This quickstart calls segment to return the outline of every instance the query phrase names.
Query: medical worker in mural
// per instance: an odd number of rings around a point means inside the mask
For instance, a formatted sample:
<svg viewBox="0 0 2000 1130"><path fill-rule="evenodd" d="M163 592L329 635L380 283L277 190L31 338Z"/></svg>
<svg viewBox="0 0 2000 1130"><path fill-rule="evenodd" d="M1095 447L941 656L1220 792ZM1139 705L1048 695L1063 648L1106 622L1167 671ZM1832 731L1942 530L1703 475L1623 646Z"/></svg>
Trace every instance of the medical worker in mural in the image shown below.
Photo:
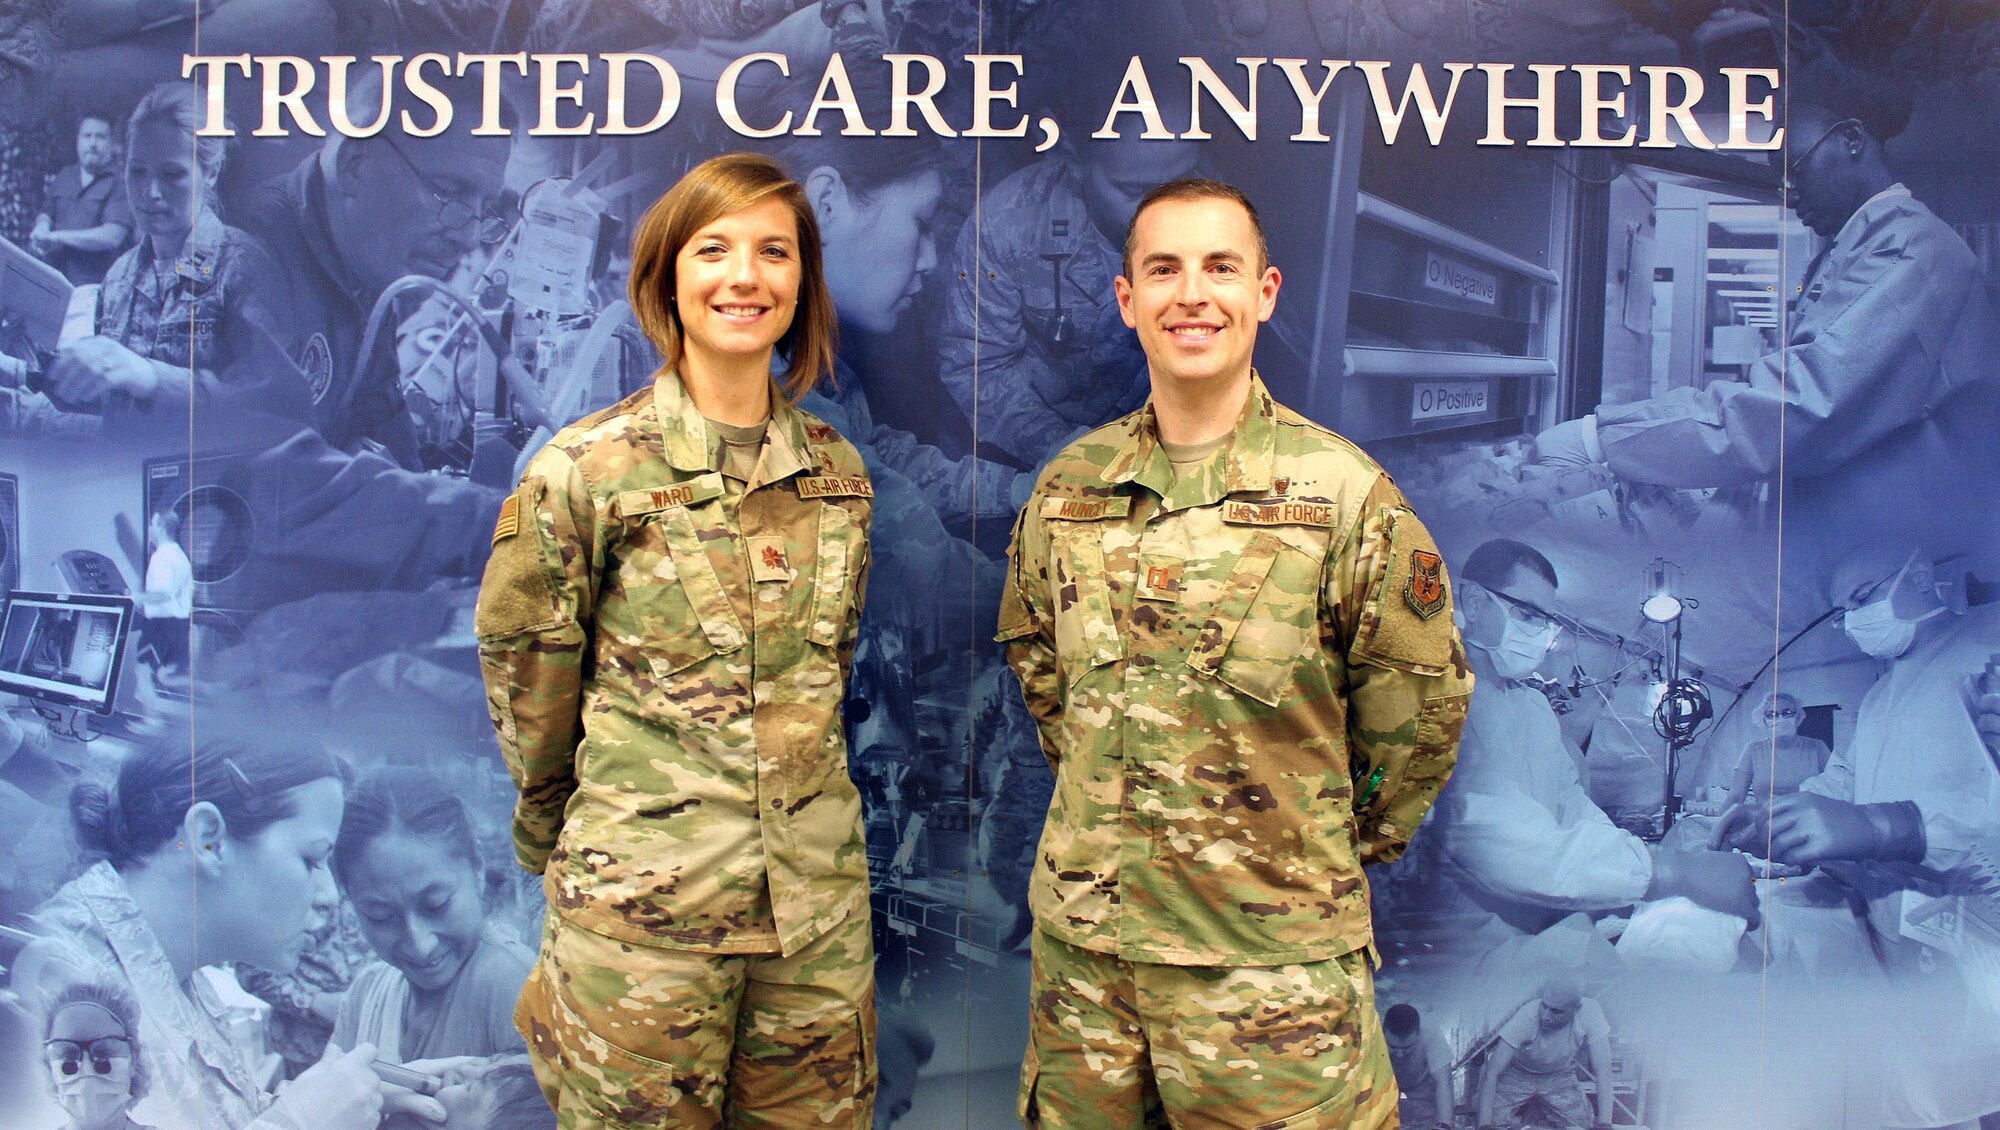
<svg viewBox="0 0 2000 1130"><path fill-rule="evenodd" d="M130 998L139 1013L137 1031L125 1033L147 1064L144 1119L163 1126L218 1125L235 1130L372 1130L384 1108L385 1088L369 1067L377 1052L371 1044L330 1054L272 1095L261 1085L253 1053L225 1023L222 964L234 963L287 973L335 901L329 861L340 826L345 794L345 767L323 752L211 742L191 751L162 744L137 751L120 767L114 786L78 785L71 801L76 837L94 862L32 915L29 928L35 939L14 962L10 987L33 1007L46 1011L77 985L99 986ZM392 1104L427 1117L438 1113L433 1100L397 1089ZM206 897L190 899L191 882Z"/></svg>
<svg viewBox="0 0 2000 1130"><path fill-rule="evenodd" d="M650 387L565 429L537 456L500 516L476 618L492 716L519 789L514 835L519 862L546 875L551 908L540 957L516 1013L546 1092L566 1127L721 1125L870 1125L874 1090L874 982L860 797L849 774L840 711L868 574L871 485L857 450L794 403L832 368L835 316L823 276L821 231L804 190L768 158L734 153L701 163L647 212L635 239L632 305L666 362ZM788 359L782 389L771 377L774 350Z"/></svg>
<svg viewBox="0 0 2000 1130"><path fill-rule="evenodd" d="M1735 806L1723 815L1712 840L1784 864L1817 869L1808 878L1792 880L1769 897L1771 944L1780 965L1794 972L1861 972L1866 986L1885 973L1906 1006L1886 1031L1893 1069L1882 1078L1887 1126L1944 1127L2000 1114L2000 1082L1987 1067L2000 1057L2000 942L1980 923L1993 921L2000 873L2000 761L1983 735L2000 733L1990 692L2000 651L2000 604L1968 605L1964 569L1941 568L1927 551L1875 546L1852 553L1831 574L1843 628L1856 647L1885 666L1857 709L1853 733L1823 769L1785 797Z"/></svg>
<svg viewBox="0 0 2000 1130"><path fill-rule="evenodd" d="M1771 155L1782 167L1790 208L1823 243L1795 288L1784 349L1761 359L1747 381L1718 381L1627 404L1609 405L1541 433L1535 444L1538 459L1556 464L1605 463L1621 479L1674 486L1725 486L1784 475L1788 524L1810 543L1823 546L1820 565L1841 546L1914 525L1956 535L1959 548L1992 545L1985 531L1952 520L1954 515L1992 507L2000 487L2000 450L1990 431L2000 388L2000 326L1981 266L1964 240L1900 183L1883 156L1883 141L1902 131L1910 114L1909 95L1852 78L1792 90L1788 118L1790 144Z"/></svg>
<svg viewBox="0 0 2000 1130"><path fill-rule="evenodd" d="M276 268L251 237L219 219L215 188L224 160L225 140L195 135L203 113L197 91L186 83L167 83L149 90L128 119L123 174L140 239L110 266L97 296L96 331L63 347L46 376L53 404L106 417L112 424L186 428L190 403L204 410L233 408L298 417L306 413L306 391L275 347L272 322L257 293L276 275Z"/></svg>
<svg viewBox="0 0 2000 1130"><path fill-rule="evenodd" d="M1596 934L1589 928L1549 931L1573 913L1610 911L1648 900L1681 896L1747 920L1757 916L1749 868L1740 859L1724 852L1683 852L1651 845L1615 825L1591 799L1561 738L1558 718L1544 693L1522 682L1546 661L1562 628L1554 613L1559 578L1550 560L1530 546L1511 539L1494 539L1472 550L1456 575L1469 664L1481 682L1467 718L1458 771L1447 785L1427 831L1457 882L1457 927L1444 945L1487 961L1578 963Z"/></svg>

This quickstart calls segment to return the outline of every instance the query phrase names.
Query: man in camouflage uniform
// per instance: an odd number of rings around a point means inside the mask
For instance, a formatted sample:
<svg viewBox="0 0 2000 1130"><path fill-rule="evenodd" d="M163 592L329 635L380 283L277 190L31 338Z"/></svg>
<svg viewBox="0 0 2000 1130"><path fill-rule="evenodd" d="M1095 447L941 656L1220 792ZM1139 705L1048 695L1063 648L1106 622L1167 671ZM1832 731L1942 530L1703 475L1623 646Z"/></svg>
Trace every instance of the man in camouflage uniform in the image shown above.
<svg viewBox="0 0 2000 1130"><path fill-rule="evenodd" d="M1136 210L1117 291L1125 322L1139 331L1154 391L1145 409L1089 434L1053 459L1018 523L999 627L1058 779L1029 896L1036 920L1033 1012L1019 1108L1031 1128L1394 1128L1397 1092L1373 1002L1366 864L1396 857L1448 777L1472 684L1452 621L1449 588L1435 544L1383 471L1353 445L1275 403L1249 365L1258 325L1271 318L1280 282L1249 204L1233 187L1191 179L1156 188Z"/></svg>
<svg viewBox="0 0 2000 1130"><path fill-rule="evenodd" d="M724 427L705 421L673 375L565 429L537 456L500 516L478 609L481 662L500 743L519 790L513 829L518 861L544 876L551 911L541 956L516 1015L563 1127L715 1127L728 1111L731 1127L868 1127L872 1108L873 976L860 796L849 777L839 709L865 591L872 489L857 452L828 426L772 395L774 409L760 456L729 458Z"/></svg>

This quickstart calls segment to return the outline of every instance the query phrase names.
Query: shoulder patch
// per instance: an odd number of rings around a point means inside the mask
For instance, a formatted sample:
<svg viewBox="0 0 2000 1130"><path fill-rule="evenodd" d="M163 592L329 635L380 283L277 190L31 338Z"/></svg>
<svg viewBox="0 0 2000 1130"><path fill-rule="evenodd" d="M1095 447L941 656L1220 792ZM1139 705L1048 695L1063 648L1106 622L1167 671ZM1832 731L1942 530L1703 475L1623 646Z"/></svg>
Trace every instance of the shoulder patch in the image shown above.
<svg viewBox="0 0 2000 1130"><path fill-rule="evenodd" d="M295 362L306 377L310 398L315 405L323 400L331 386L333 369L332 349L324 333L314 332L303 343Z"/></svg>
<svg viewBox="0 0 2000 1130"><path fill-rule="evenodd" d="M1074 521L1096 521L1108 518L1125 518L1129 513L1131 500L1128 495L1102 498L1044 497L1040 511L1041 518Z"/></svg>
<svg viewBox="0 0 2000 1130"><path fill-rule="evenodd" d="M1405 588L1405 600L1420 619L1427 620L1443 609L1446 603L1445 586L1442 577L1442 559L1438 554L1425 550L1412 550L1411 555L1411 566L1409 578Z"/></svg>
<svg viewBox="0 0 2000 1130"><path fill-rule="evenodd" d="M857 497L872 498L874 493L872 484L866 477L824 474L799 476L795 480L798 497L805 499L836 497Z"/></svg>
<svg viewBox="0 0 2000 1130"><path fill-rule="evenodd" d="M629 518L690 505L721 496L725 492L720 472L709 472L678 483L649 488L642 488L620 492L616 497L619 516Z"/></svg>

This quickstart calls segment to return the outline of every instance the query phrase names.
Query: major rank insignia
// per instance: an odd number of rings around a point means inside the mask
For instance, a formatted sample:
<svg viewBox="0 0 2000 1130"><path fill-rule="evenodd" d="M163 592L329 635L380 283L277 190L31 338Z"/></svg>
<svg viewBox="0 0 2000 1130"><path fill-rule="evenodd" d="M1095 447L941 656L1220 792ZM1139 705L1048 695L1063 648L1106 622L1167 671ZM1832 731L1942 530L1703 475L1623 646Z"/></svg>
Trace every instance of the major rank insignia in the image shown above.
<svg viewBox="0 0 2000 1130"><path fill-rule="evenodd" d="M1446 603L1446 589L1443 577L1441 556L1430 551L1416 550L1411 554L1411 569L1405 595L1409 605L1419 618L1427 620L1443 609Z"/></svg>

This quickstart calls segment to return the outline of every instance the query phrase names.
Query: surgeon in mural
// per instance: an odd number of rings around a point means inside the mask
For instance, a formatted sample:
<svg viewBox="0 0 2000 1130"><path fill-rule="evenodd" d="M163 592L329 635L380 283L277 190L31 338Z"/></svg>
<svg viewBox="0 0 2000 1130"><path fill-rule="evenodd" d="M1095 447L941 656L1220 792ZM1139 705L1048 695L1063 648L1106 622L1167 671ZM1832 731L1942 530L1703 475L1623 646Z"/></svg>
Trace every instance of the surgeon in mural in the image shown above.
<svg viewBox="0 0 2000 1130"><path fill-rule="evenodd" d="M1153 395L1146 409L1092 432L1050 462L1018 523L998 628L1057 779L1029 896L1035 917L1030 1028L1018 1109L1028 1126L1101 1129L1172 1124L1217 1129L1281 1122L1304 1127L1394 1127L1397 1091L1375 1008L1369 961L1370 907L1362 865L1399 856L1451 770L1472 682L1452 623L1448 579L1430 536L1382 471L1354 446L1275 403L1250 365L1259 327L1274 314L1281 282L1252 207L1239 190L1212 180L1179 180L1152 190L1136 208L1115 295L1145 349Z"/></svg>
<svg viewBox="0 0 2000 1130"><path fill-rule="evenodd" d="M793 405L832 369L835 317L822 270L822 237L806 192L767 157L732 153L701 163L647 211L634 240L633 309L665 360L651 386L563 430L534 459L500 516L475 618L491 713L519 792L513 831L519 863L546 876L552 912L517 1015L545 1091L567 1127L755 1125L869 1126L875 1090L872 938L860 797L849 772L840 712L868 579L871 488L862 456L830 426ZM783 389L771 376L776 352L787 358Z"/></svg>
<svg viewBox="0 0 2000 1130"><path fill-rule="evenodd" d="M505 237L510 224L497 210L512 146L511 137L478 136L470 126L482 113L479 85L474 79L442 81L439 89L452 104L456 125L435 137L413 137L403 130L400 113L385 112L379 72L367 69L352 85L346 106L354 121L366 123L386 114L384 129L366 138L348 138L335 131L288 175L260 189L244 207L244 223L286 268L271 304L277 314L281 341L308 381L318 428L331 445L345 449L367 440L407 470L426 466L418 432L390 349L404 306L392 305L382 316L371 356L360 353L376 302L393 282L411 276L449 282L467 257ZM511 128L515 120L511 104L501 99L500 123Z"/></svg>
<svg viewBox="0 0 2000 1130"><path fill-rule="evenodd" d="M1554 613L1558 576L1548 558L1522 542L1498 538L1472 550L1456 575L1468 662L1480 681L1467 718L1459 765L1432 818L1430 832L1456 883L1461 901L1452 909L1467 920L1449 942L1455 948L1517 962L1523 946L1547 959L1575 963L1585 956L1568 942L1595 940L1593 931L1547 932L1570 914L1613 910L1643 901L1681 896L1748 920L1758 915L1748 866L1727 852L1683 852L1650 845L1615 825L1591 799L1562 740L1557 716L1542 691L1522 683L1545 660L1561 629Z"/></svg>
<svg viewBox="0 0 2000 1130"><path fill-rule="evenodd" d="M2000 1081L1988 1068L2000 1053L2000 939L1988 928L2000 883L2000 763L1980 732L1995 730L1990 703L1981 707L2000 648L2000 604L1967 605L1964 566L1947 572L1924 550L1896 558L1896 547L1873 546L1850 555L1832 574L1843 629L1857 648L1886 666L1856 710L1853 733L1822 770L1786 797L1737 805L1723 815L1712 842L1818 872L1806 879L1793 879L1770 899L1771 945L1786 967L1811 959L1865 973L1886 969L1904 1006L1886 1030L1893 1068L1882 1077L1887 1126L1948 1127L1976 1118L2000 1124ZM1958 931L1938 931L1941 914L1965 920Z"/></svg>
<svg viewBox="0 0 2000 1130"><path fill-rule="evenodd" d="M2000 385L2000 324L1979 263L1963 239L1897 181L1884 156L1883 142L1902 130L1910 114L1909 95L1852 78L1791 91L1787 146L1770 154L1785 176L1788 202L1801 221L1826 243L1807 266L1793 303L1784 348L1759 360L1747 381L1719 381L1632 403L1611 405L1543 432L1534 442L1538 459L1555 465L1603 463L1625 481L1685 487L1725 486L1785 476L1787 526L1818 547L1821 567L1847 544L1886 533L1955 535L1965 549L1988 534L1956 521L1956 515L1990 509L2000 488L2000 451L1991 431Z"/></svg>
<svg viewBox="0 0 2000 1130"><path fill-rule="evenodd" d="M78 841L98 860L36 911L28 928L35 939L13 963L11 988L35 1007L48 1010L74 984L100 984L128 994L139 1011L138 1029L130 1035L144 1051L150 1080L149 1110L159 1108L164 1125L218 1125L233 1130L372 1130L384 1107L385 1089L369 1068L376 1049L366 1045L325 1058L274 1094L263 1090L249 1049L223 1023L223 1006L211 979L226 962L289 970L335 897L328 862L338 832L345 793L343 766L324 752L210 742L191 750L161 745L139 749L121 764L115 786L79 785L70 802ZM398 1090L392 1105L434 1118L439 1112L432 1099ZM191 881L201 888L199 929L195 929L196 902L188 897Z"/></svg>

